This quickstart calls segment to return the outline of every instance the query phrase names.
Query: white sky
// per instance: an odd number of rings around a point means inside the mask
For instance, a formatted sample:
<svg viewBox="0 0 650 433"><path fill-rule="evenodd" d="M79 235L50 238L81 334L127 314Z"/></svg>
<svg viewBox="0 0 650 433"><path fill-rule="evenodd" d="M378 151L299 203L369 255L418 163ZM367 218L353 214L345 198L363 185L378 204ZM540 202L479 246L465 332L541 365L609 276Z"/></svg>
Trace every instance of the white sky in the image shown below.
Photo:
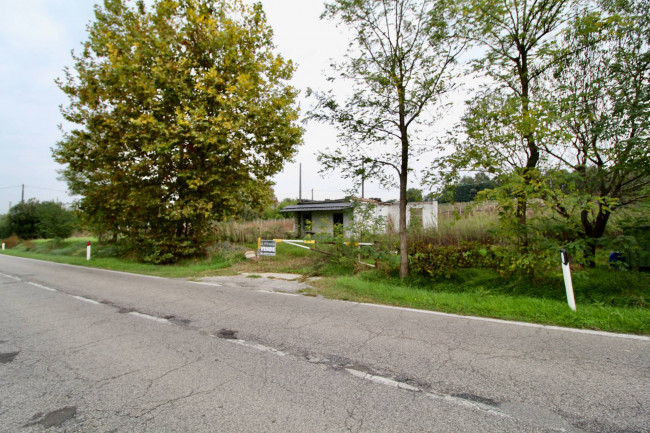
<svg viewBox="0 0 650 433"><path fill-rule="evenodd" d="M92 0L0 0L0 213L7 213L10 203L14 205L21 200L22 185L25 184L25 199L35 198L41 201L56 199L65 203L72 202L65 183L57 180L61 167L52 160L50 148L62 137L57 125L62 121L58 106L67 104L67 99L54 83L54 79L63 75L63 68L72 64L70 50L80 51L81 42L87 39L86 26L94 17ZM304 113L311 103L303 98L307 87L323 90L331 86L324 79L324 71L329 71L330 60L341 58L347 47L347 40L341 31L331 22L318 19L323 10L323 0L261 0L274 32L277 49L286 58L291 59L299 65L292 84L302 92L300 104ZM285 164L283 171L274 178L276 195L280 199L298 196L298 164L302 163L302 178L303 198L311 198L313 189L313 199L339 198L353 185L335 174L324 178L318 174L317 151L336 146L336 130L332 127L309 122L306 126L305 142L294 162ZM397 190L386 191L373 184L366 184L365 197L379 197L385 200L398 197ZM415 179L410 186L419 186Z"/></svg>

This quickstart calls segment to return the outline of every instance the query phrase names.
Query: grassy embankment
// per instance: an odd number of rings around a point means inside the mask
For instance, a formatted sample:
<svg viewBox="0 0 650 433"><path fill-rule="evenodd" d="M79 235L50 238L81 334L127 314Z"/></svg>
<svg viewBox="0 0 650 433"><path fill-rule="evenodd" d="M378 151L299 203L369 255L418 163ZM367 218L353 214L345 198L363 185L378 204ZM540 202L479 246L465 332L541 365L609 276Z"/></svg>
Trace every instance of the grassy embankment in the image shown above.
<svg viewBox="0 0 650 433"><path fill-rule="evenodd" d="M505 279L492 270L480 269L462 269L452 278L434 279L414 276L403 281L385 272L345 263L333 263L324 255L279 243L276 257L265 257L259 260L245 260L242 252L255 248L255 244L237 245L222 245L214 249L210 258L182 262L176 265L160 266L140 263L116 256L118 252L112 245L97 245L94 239L74 238L59 243L52 241L28 241L6 251L5 254L122 271L176 278L197 278L205 276L234 274L240 272L260 273L267 272L287 272L310 276L321 276L305 294L352 301L377 303L460 314L615 332L650 334L650 274L630 271L614 271L603 265L595 269L574 269L573 277L578 311L573 313L566 305L564 288L560 267L542 283L513 278ZM461 238L468 235L468 228L462 224L441 231L441 236ZM93 259L89 262L85 260L86 243L89 239L93 241Z"/></svg>

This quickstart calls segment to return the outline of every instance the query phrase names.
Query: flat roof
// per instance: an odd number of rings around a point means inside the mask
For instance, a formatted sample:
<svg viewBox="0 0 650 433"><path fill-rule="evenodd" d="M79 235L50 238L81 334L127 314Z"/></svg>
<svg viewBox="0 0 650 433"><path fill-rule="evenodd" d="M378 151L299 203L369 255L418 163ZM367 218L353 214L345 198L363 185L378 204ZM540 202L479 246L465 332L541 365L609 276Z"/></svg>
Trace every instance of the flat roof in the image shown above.
<svg viewBox="0 0 650 433"><path fill-rule="evenodd" d="M347 202L320 202L316 203L303 203L295 205L286 206L280 211L281 213L296 212L302 212L325 211L331 211L351 209L353 207L353 203Z"/></svg>

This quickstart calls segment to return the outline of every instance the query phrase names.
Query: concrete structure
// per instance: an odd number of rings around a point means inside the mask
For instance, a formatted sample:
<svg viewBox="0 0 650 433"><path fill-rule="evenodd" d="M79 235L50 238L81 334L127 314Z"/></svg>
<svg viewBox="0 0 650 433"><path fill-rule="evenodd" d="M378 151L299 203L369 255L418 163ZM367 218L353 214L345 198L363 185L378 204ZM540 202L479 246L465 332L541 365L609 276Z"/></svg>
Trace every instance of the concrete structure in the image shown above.
<svg viewBox="0 0 650 433"><path fill-rule="evenodd" d="M340 224L348 237L354 230L379 231L397 231L399 224L399 203L385 203L378 200L364 199L341 199L343 200L305 201L298 204L285 207L281 212L294 214L294 230L300 237L307 234L324 233L333 234L336 226ZM424 228L437 227L438 211L437 202L413 202L407 204L407 226L416 225Z"/></svg>

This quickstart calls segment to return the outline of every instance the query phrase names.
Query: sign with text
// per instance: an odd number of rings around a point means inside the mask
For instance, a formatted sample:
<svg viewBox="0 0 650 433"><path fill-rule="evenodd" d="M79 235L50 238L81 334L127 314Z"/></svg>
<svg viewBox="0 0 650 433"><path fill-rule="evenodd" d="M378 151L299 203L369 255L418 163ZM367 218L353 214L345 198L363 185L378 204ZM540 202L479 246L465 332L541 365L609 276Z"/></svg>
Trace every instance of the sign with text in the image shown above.
<svg viewBox="0 0 650 433"><path fill-rule="evenodd" d="M276 244L275 240L261 240L261 242L259 250L259 255L262 256L275 256L276 254Z"/></svg>

